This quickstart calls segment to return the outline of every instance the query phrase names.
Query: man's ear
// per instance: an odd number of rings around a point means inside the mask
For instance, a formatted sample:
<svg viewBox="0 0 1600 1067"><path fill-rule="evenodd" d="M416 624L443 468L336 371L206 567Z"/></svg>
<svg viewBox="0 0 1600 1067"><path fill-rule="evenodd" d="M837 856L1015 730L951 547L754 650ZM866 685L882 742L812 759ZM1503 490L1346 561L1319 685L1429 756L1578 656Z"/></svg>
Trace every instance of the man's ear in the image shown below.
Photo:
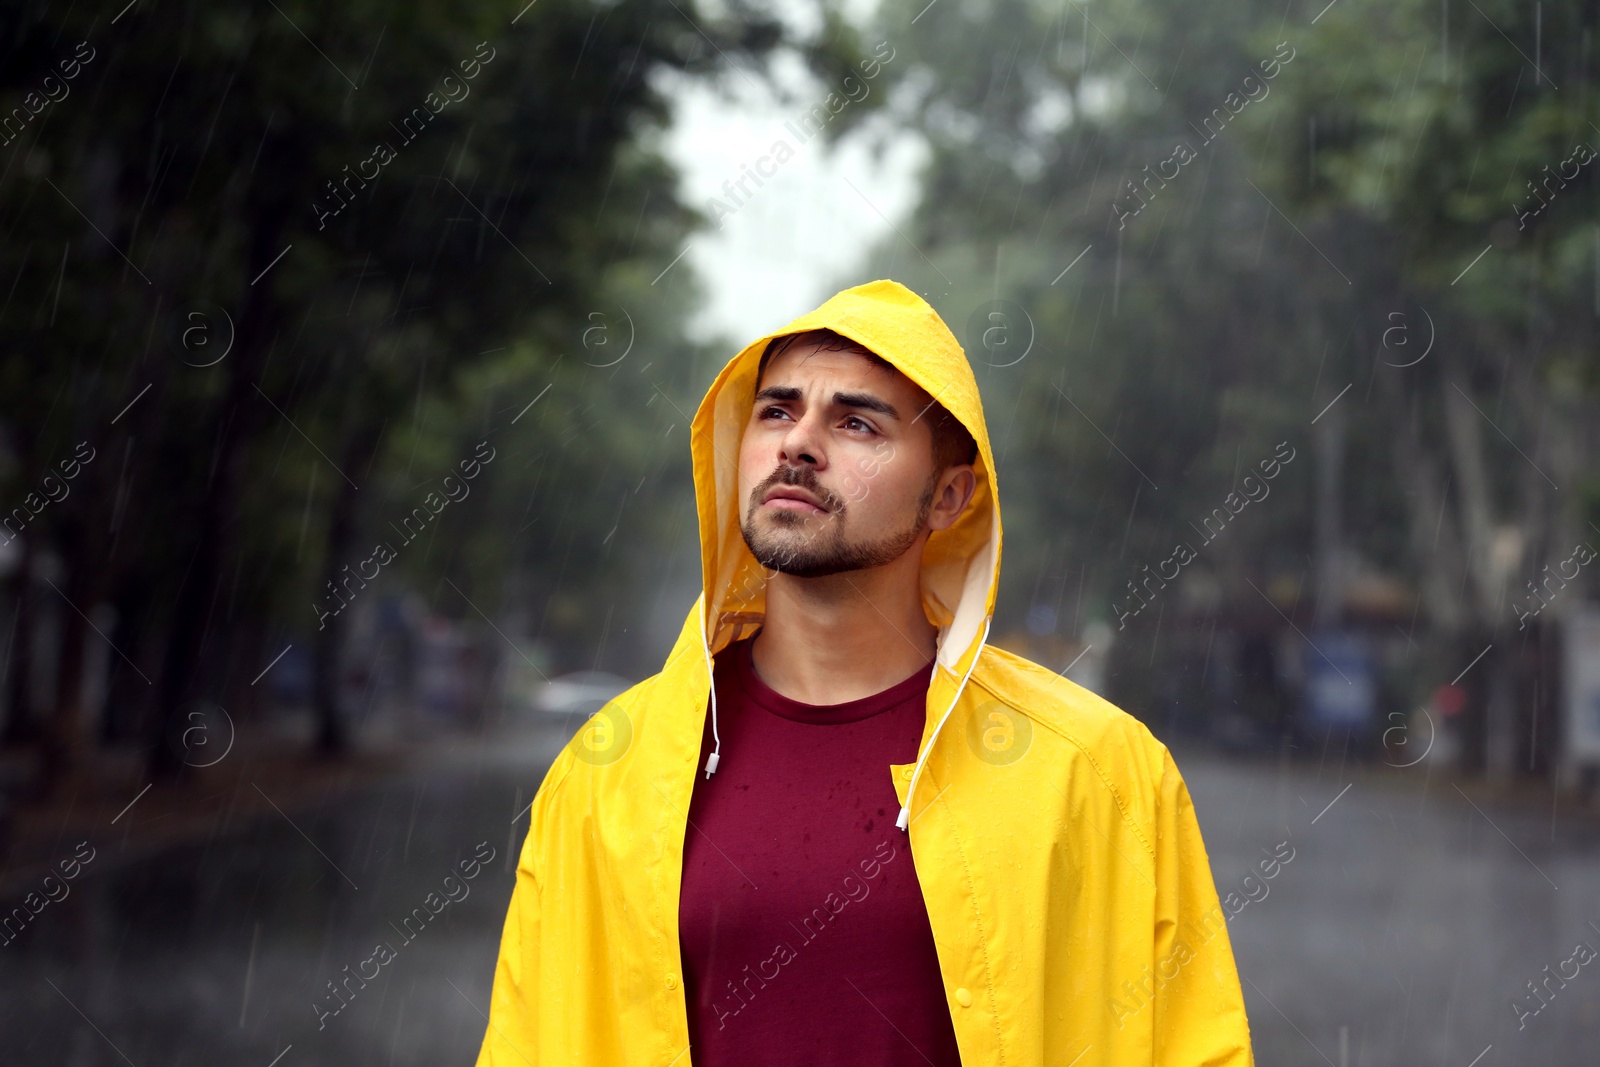
<svg viewBox="0 0 1600 1067"><path fill-rule="evenodd" d="M928 524L931 531L939 531L952 527L965 510L975 491L976 483L975 473L971 464L959 464L945 469L939 476L932 507L929 514Z"/></svg>

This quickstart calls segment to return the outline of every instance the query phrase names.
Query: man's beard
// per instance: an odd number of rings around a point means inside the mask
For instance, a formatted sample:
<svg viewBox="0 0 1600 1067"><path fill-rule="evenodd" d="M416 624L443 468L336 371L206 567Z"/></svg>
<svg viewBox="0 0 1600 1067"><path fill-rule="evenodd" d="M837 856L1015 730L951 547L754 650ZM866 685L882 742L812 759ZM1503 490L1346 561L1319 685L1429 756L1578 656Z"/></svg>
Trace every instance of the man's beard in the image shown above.
<svg viewBox="0 0 1600 1067"><path fill-rule="evenodd" d="M754 489L740 530L750 551L765 568L798 578L816 578L883 566L901 557L916 541L923 531L933 504L937 473L930 479L919 502L916 518L905 530L865 543L848 543L845 534L846 509L843 500L820 485L812 468L783 465ZM772 508L766 517L788 533L780 534L755 529L756 516L769 489L781 484L801 487L817 498L828 513L823 515ZM806 529L813 520L825 524L819 529Z"/></svg>

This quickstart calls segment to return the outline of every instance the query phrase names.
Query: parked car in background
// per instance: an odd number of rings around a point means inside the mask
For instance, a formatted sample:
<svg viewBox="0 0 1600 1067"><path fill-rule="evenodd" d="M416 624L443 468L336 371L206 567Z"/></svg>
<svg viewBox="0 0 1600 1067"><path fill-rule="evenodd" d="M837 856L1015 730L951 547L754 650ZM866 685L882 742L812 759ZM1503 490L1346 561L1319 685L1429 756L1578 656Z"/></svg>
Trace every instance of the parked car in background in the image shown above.
<svg viewBox="0 0 1600 1067"><path fill-rule="evenodd" d="M598 711L609 701L630 687L633 683L627 679L603 671L581 671L559 676L535 690L534 705L536 709L547 713L591 715Z"/></svg>

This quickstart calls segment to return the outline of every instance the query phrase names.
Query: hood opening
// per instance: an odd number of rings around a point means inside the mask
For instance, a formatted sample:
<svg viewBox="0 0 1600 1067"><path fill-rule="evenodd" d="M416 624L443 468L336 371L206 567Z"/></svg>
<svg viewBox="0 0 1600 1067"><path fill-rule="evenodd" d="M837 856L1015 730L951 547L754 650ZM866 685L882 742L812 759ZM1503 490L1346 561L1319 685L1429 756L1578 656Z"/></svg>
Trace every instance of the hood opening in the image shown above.
<svg viewBox="0 0 1600 1067"><path fill-rule="evenodd" d="M965 685L986 637L997 589L1002 537L993 459L976 381L959 342L929 303L898 282L881 279L841 291L813 311L750 343L722 368L692 420L691 443L702 556L701 631L709 676L714 655L758 626L764 617L766 572L750 552L740 532L737 459L744 428L749 418L761 353L773 338L824 327L855 341L889 362L951 413L971 435L977 447L975 492L966 510L951 528L933 533L924 545L921 569L922 604L927 618L939 629L934 680L930 687L930 710L937 700L943 712L926 727L911 785L914 790L931 747ZM705 771L709 778L720 760L714 685L709 683L714 747ZM897 824L905 829L911 794Z"/></svg>

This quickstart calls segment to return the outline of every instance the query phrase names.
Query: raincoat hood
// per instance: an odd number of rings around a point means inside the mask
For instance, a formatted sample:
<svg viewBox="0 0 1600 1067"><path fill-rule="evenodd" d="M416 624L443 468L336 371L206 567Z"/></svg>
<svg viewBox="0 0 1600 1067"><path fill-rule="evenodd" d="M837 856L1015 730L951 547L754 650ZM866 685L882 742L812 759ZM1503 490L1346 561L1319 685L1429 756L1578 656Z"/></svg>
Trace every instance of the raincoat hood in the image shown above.
<svg viewBox="0 0 1600 1067"><path fill-rule="evenodd" d="M952 707L985 641L995 601L1001 553L1001 517L991 449L976 381L960 344L933 308L905 286L890 280L878 280L844 290L813 311L744 347L715 378L693 421L691 436L704 583L700 605L707 662L764 617L766 572L747 547L739 528L745 502L738 497L737 459L753 401L761 355L772 339L826 327L860 344L887 361L927 393L964 426L977 445L976 487L966 509L950 528L932 533L923 549L920 587L925 615L940 629L930 709ZM946 719L942 715L928 724L911 785L914 792L925 756ZM714 773L721 757L713 688L711 713L717 745L708 761L707 774ZM910 810L903 805L897 825L906 828Z"/></svg>
<svg viewBox="0 0 1600 1067"><path fill-rule="evenodd" d="M815 310L752 342L728 363L711 386L692 423L692 446L707 617L707 641L713 655L734 638L739 627L764 613L765 572L746 546L739 528L743 502L737 498L739 442L749 418L761 353L772 339L815 329L828 328L866 347L896 367L959 420L977 443L976 488L965 512L952 527L929 536L922 560L922 594L926 616L941 629L937 662L950 671L973 658L995 601L1001 553L1001 517L992 454L976 381L960 345L934 309L909 289L895 281L879 280L842 291Z"/></svg>

